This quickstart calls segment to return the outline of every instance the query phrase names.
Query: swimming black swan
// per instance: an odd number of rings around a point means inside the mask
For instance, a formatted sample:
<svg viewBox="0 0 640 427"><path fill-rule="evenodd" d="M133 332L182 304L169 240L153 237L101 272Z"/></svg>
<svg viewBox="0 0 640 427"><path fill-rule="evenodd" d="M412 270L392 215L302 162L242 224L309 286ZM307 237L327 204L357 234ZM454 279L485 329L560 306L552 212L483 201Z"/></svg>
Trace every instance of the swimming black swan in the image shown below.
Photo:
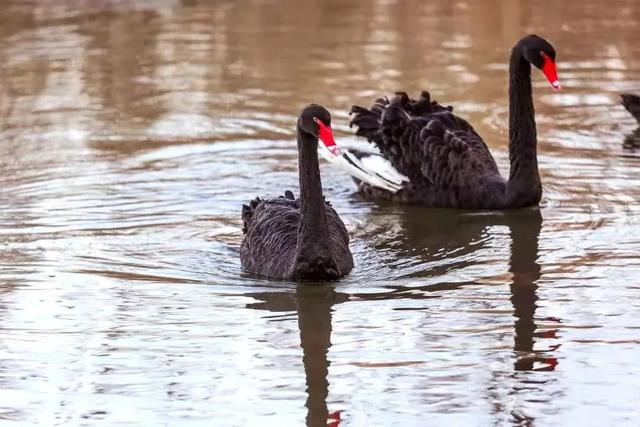
<svg viewBox="0 0 640 427"><path fill-rule="evenodd" d="M638 122L640 125L640 96L635 95L631 94L621 94L622 105L629 111Z"/></svg>
<svg viewBox="0 0 640 427"><path fill-rule="evenodd" d="M240 248L240 257L243 268L249 272L273 278L303 281L320 281L335 280L349 273L353 266L353 259L349 247L349 238L346 228L336 212L323 198L318 159L318 138L330 149L335 146L331 126L331 114L321 106L312 104L302 110L297 127L297 140L299 159L300 198L296 200L289 190L280 198L264 200L257 198L242 208L243 230L245 235Z"/></svg>
<svg viewBox="0 0 640 427"><path fill-rule="evenodd" d="M419 100L412 100L404 93L399 93L391 100L379 98L370 110L354 105L352 125L358 126L356 134L366 138L377 146L381 155L364 155L345 152L324 150L325 157L346 167L359 183L359 189L366 198L378 198L430 206L475 209L507 209L537 205L541 198L542 188L538 170L536 147L537 143L531 80L531 64L542 70L554 88L559 89L555 60L556 54L551 44L536 35L530 35L520 40L511 51L509 91L510 113L509 138L510 175L508 181L501 177L496 164L485 143L468 122L452 113L452 107L444 107L430 99L429 93L423 92Z"/></svg>

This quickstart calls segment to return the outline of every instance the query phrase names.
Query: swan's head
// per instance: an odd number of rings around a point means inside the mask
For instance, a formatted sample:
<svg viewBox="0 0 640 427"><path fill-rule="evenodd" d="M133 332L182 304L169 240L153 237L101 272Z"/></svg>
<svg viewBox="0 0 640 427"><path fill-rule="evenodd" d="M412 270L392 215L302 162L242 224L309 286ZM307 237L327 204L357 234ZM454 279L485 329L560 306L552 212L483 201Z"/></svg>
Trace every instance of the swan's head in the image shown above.
<svg viewBox="0 0 640 427"><path fill-rule="evenodd" d="M339 150L334 140L331 125L331 114L323 107L316 104L311 104L302 110L298 122L298 126L300 130L317 138L333 153L337 155Z"/></svg>
<svg viewBox="0 0 640 427"><path fill-rule="evenodd" d="M533 65L544 73L554 89L559 90L561 87L557 74L556 61L556 52L553 46L546 40L536 35L530 35L520 40L518 45L524 58Z"/></svg>

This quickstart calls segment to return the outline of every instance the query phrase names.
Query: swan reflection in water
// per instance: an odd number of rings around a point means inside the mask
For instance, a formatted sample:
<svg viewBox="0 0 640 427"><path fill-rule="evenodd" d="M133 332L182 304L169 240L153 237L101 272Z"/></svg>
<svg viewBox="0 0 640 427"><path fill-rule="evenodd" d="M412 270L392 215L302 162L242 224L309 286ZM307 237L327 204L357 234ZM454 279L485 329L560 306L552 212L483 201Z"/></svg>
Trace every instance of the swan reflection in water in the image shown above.
<svg viewBox="0 0 640 427"><path fill-rule="evenodd" d="M330 363L327 356L331 343L332 321L332 309L333 305L345 302L349 298L348 294L336 292L334 284L299 284L296 288L295 294L284 292L269 292L257 293L248 295L261 302L249 303L246 308L265 310L278 312L283 311L297 311L300 334L300 344L303 351L303 364L305 372L307 397L306 404L307 411L306 426L338 426L340 421L340 411L329 413L327 403L329 385L327 377Z"/></svg>
<svg viewBox="0 0 640 427"><path fill-rule="evenodd" d="M461 222L456 216L465 214L453 211L437 212L429 217L429 221L414 221L415 214L410 207L404 207L407 214L400 217L403 230L392 246L398 257L410 250L415 257L415 248L420 247L424 249L420 254L423 264L430 264L434 261L441 260L446 253L455 250L470 253L484 247L487 242L487 227L494 225L505 225L509 228L511 241L509 262L511 301L516 319L514 323L514 371L554 370L558 362L548 354L559 346L552 346L545 351L533 350L537 339L555 338L556 330L538 332L535 317L536 309L538 281L541 276L541 268L538 262L538 244L542 221L539 209L529 209L492 215L477 215L478 220ZM327 406L327 399L329 390L328 373L329 366L328 351L331 346L333 306L355 299L360 301L405 298L430 298L429 293L458 288L472 283L421 286L388 285L389 291L376 293L348 293L337 291L341 284L299 284L294 292L278 291L252 293L247 295L255 299L247 308L277 312L292 311L297 312L306 382L307 399L306 403L307 413L306 422L308 426L339 425L340 411L330 413ZM430 272L433 277L457 266L451 265L444 269L438 269L437 264ZM445 245L446 251L438 250L437 244ZM447 242L440 241L442 235L449 235ZM417 272L417 276L424 276L427 272ZM423 209L423 213L435 210ZM552 322L557 319L544 319Z"/></svg>
<svg viewBox="0 0 640 427"><path fill-rule="evenodd" d="M627 93L625 94L621 94L621 103L624 107L637 121L640 126L640 96ZM640 149L640 127L629 134L626 135L623 144L623 148L634 150L636 149Z"/></svg>
<svg viewBox="0 0 640 427"><path fill-rule="evenodd" d="M559 345L552 346L546 351L534 351L535 338L556 338L557 329L536 332L535 313L536 309L538 282L541 276L541 268L538 262L538 250L542 219L538 209L530 217L526 215L513 215L510 219L509 227L511 238L510 265L511 281L510 285L511 297L515 317L514 328L514 351L516 355L514 370L518 371L541 370L553 371L558 363L556 358L547 355L548 351L554 351ZM544 321L559 322L556 318L548 318ZM541 367L535 367L538 362Z"/></svg>
<svg viewBox="0 0 640 427"><path fill-rule="evenodd" d="M626 135L623 143L623 148L631 150L636 150L640 149L640 127L632 132Z"/></svg>
<svg viewBox="0 0 640 427"><path fill-rule="evenodd" d="M399 217L401 229L393 239L384 241L375 246L376 250L389 253L392 258L408 260L403 265L403 269L410 272L403 277L431 278L445 275L449 272L471 267L485 257L475 257L474 253L487 248L493 239L490 228L496 226L508 226L510 239L509 264L511 301L516 319L514 324L515 336L514 350L516 354L515 370L554 370L558 360L533 350L535 338L555 338L555 330L536 332L535 316L538 284L542 272L538 260L539 238L542 226L542 216L539 208L534 208L503 212L457 212L446 209L427 209L419 207L404 207ZM373 299L410 298L429 298L429 294L435 291L451 291L472 283L464 282L441 282L424 286L388 285L391 291L375 294L366 294L359 297ZM549 318L544 321L557 322L556 318Z"/></svg>

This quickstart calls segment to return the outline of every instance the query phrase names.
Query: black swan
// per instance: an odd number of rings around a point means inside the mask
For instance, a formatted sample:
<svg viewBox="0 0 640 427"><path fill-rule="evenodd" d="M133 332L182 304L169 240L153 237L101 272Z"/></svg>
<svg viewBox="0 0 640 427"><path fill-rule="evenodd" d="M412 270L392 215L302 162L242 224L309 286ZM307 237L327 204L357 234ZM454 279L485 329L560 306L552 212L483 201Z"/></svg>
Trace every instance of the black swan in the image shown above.
<svg viewBox="0 0 640 427"><path fill-rule="evenodd" d="M350 272L353 267L353 259L349 247L349 236L344 224L329 203L323 199L318 157L318 138L330 149L335 146L331 126L331 115L324 107L312 104L302 110L297 127L297 140L299 159L300 198L296 200L290 191L278 198L264 200L257 198L242 208L244 238L239 249L242 268L251 273L273 278L302 281L325 281L338 279Z"/></svg>
<svg viewBox="0 0 640 427"><path fill-rule="evenodd" d="M399 93L393 99L379 98L370 110L354 105L351 112L354 116L351 124L358 127L356 134L374 143L380 151L380 155L343 152L335 148L331 151L324 149L323 156L346 167L359 184L359 189L366 198L379 198L428 206L473 209L509 209L537 205L541 198L542 188L538 170L536 147L537 143L531 80L531 63L542 71L556 90L560 88L555 64L556 53L552 45L536 35L530 35L520 40L512 49L510 63L509 98L510 110L509 139L510 175L508 181L500 176L497 166L485 143L468 122L452 113L452 107L444 107L430 99L429 93L423 92L419 100L410 99L406 93Z"/></svg>
<svg viewBox="0 0 640 427"><path fill-rule="evenodd" d="M621 98L622 104L633 116L638 122L640 125L640 96L635 95L631 94L620 94Z"/></svg>

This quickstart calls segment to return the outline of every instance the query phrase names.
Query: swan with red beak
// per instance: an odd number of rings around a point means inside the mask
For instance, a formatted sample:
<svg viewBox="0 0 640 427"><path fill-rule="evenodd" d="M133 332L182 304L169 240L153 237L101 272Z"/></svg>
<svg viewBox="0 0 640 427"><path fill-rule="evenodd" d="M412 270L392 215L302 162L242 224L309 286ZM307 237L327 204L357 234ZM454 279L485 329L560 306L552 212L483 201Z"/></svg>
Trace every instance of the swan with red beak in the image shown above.
<svg viewBox="0 0 640 427"><path fill-rule="evenodd" d="M331 115L322 105L310 104L301 111L297 126L297 137L300 197L296 199L291 191L285 191L284 196L268 199L257 198L242 206L242 216L244 237L240 247L240 258L243 268L250 273L272 278L299 281L333 281L349 273L353 267L353 258L349 248L349 235L344 224L336 212L323 195L318 156L318 146L337 155L339 151L335 143L331 129Z"/></svg>
<svg viewBox="0 0 640 427"><path fill-rule="evenodd" d="M415 100L402 91L392 98L382 97L377 99L369 109L358 106L352 106L353 119L351 124L357 127L356 135L367 139L379 152L363 154L337 148L331 136L320 147L320 152L326 159L344 169L353 176L363 197L370 199L380 199L428 206L470 209L511 209L538 205L543 194L537 161L537 141L531 79L531 66L540 69L555 91L562 88L558 77L555 48L547 41L535 34L521 38L513 47L509 60L509 157L511 168L509 177L502 177L487 145L473 127L463 118L453 113L453 108L434 102L426 90Z"/></svg>

